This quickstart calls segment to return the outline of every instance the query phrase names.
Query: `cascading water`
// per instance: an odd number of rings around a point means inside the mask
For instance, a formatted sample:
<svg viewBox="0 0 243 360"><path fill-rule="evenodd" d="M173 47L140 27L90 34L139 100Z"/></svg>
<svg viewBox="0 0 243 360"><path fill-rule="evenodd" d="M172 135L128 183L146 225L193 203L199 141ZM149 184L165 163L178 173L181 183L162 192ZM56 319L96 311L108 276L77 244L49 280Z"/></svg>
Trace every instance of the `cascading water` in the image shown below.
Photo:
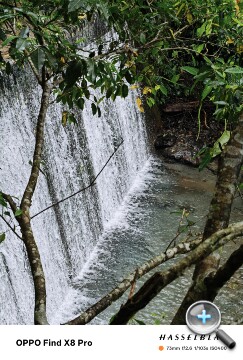
<svg viewBox="0 0 243 360"><path fill-rule="evenodd" d="M108 101L104 103L101 118L92 115L88 105L82 113L77 114L79 125L63 128L60 123L61 107L54 104L49 109L46 127L44 157L31 211L32 216L51 204L88 185L120 143L124 142L96 181L96 185L38 216L33 219L33 228L42 259L47 282L47 310L50 321L62 303L71 286L72 280L82 270L104 229L113 216L131 186L138 171L143 165L148 157L144 119L136 108L134 95L130 94L126 100L117 100L114 104ZM26 185L30 170L30 164L33 154L36 120L40 104L40 97L35 82L31 80L29 72L17 72L10 80L1 76L0 115L0 132L1 136L0 149L1 156L0 173L0 190L20 198ZM0 280L1 284L0 301L0 324L32 324L34 302L32 281L24 247L20 240L0 220L0 233L6 230L6 239L0 246Z"/></svg>
<svg viewBox="0 0 243 360"><path fill-rule="evenodd" d="M54 104L49 109L46 127L45 149L38 184L31 209L32 215L88 185L103 166L120 143L124 141L97 180L95 185L71 198L33 218L33 229L40 250L47 282L47 302L48 320L53 324L59 324L71 319L91 305L112 289L127 274L148 259L165 250L168 244L175 236L180 218L176 218L175 212L184 208L189 209L191 220L197 222L197 229L202 228L211 197L204 179L194 187L183 184L189 172L194 180L200 178L196 169L181 168L181 176L166 168L161 160L153 157L148 158L144 120L134 104L136 94L131 93L127 99L103 103L102 118L93 117L88 105L82 113L77 113L78 125L64 127L60 124L61 108ZM0 190L20 198L26 185L30 170L30 164L33 154L36 118L39 108L40 94L28 72L17 72L10 80L0 76L0 152L1 156L0 169ZM0 245L0 324L32 324L34 301L32 280L23 244L5 225L0 218L0 233L6 231L6 239ZM169 324L190 283L191 275L187 274L170 285L137 316L148 324L154 323L152 314L156 314L162 323ZM226 311L222 312L224 322L229 323L237 318L243 295L242 282L243 271L241 268L234 276L229 287L225 286L215 302ZM92 323L107 323L110 318L127 298L126 292L121 299L95 318ZM230 244L223 253L232 252L237 245ZM233 303L231 286L236 289ZM137 282L137 288L143 283L143 279ZM171 265L166 263L162 267Z"/></svg>

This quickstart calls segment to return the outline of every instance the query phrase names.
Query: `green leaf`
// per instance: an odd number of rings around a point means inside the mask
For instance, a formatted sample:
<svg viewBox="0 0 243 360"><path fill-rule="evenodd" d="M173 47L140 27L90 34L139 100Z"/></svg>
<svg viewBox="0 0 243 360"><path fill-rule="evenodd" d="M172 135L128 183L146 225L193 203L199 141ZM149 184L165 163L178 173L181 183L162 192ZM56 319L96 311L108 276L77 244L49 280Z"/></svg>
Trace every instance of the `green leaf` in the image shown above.
<svg viewBox="0 0 243 360"><path fill-rule="evenodd" d="M135 321L140 325L147 325L142 321L134 318Z"/></svg>
<svg viewBox="0 0 243 360"><path fill-rule="evenodd" d="M170 214L182 215L182 210L180 211L171 211Z"/></svg>
<svg viewBox="0 0 243 360"><path fill-rule="evenodd" d="M88 69L89 77L91 78L91 82L95 82L97 75L97 67L94 60L93 59L89 59L88 62Z"/></svg>
<svg viewBox="0 0 243 360"><path fill-rule="evenodd" d="M143 44L147 43L146 42L146 37L144 33L141 33L140 36L140 42Z"/></svg>
<svg viewBox="0 0 243 360"><path fill-rule="evenodd" d="M103 50L104 45L102 44L101 43L98 47L98 55L101 55ZM99 65L101 64L101 68L103 64L101 63L97 65L100 67Z"/></svg>
<svg viewBox="0 0 243 360"><path fill-rule="evenodd" d="M69 124L73 124L72 123L76 125L77 125L77 121L75 117L72 113L69 113L68 116L68 120Z"/></svg>
<svg viewBox="0 0 243 360"><path fill-rule="evenodd" d="M25 10L21 8L16 7L13 9L17 12L18 12L28 15L32 17L32 22L33 20L33 19L38 20L39 20L39 19L38 15L34 13L29 11L25 11Z"/></svg>
<svg viewBox="0 0 243 360"><path fill-rule="evenodd" d="M134 83L133 82L133 78L130 73L131 72L127 71L124 76L125 76L126 81L130 84Z"/></svg>
<svg viewBox="0 0 243 360"><path fill-rule="evenodd" d="M23 38L27 38L29 34L29 27L28 27L21 29L21 31L19 37Z"/></svg>
<svg viewBox="0 0 243 360"><path fill-rule="evenodd" d="M207 24L206 27L205 33L207 36L211 34L212 30L212 19L210 19Z"/></svg>
<svg viewBox="0 0 243 360"><path fill-rule="evenodd" d="M90 94L89 90L86 89L84 92L85 97L88 99L90 98Z"/></svg>
<svg viewBox="0 0 243 360"><path fill-rule="evenodd" d="M117 85L117 89L116 89L115 93L112 93L111 98L113 101L114 101L117 96L122 96L122 86L121 85Z"/></svg>
<svg viewBox="0 0 243 360"><path fill-rule="evenodd" d="M201 162L199 166L199 171L202 171L210 162L212 158L210 149L208 147L205 152Z"/></svg>
<svg viewBox="0 0 243 360"><path fill-rule="evenodd" d="M95 115L97 111L97 108L95 104L93 102L91 105L92 110L92 114Z"/></svg>
<svg viewBox="0 0 243 360"><path fill-rule="evenodd" d="M106 98L112 97L111 96L113 92L113 88L111 87L109 87L106 92Z"/></svg>
<svg viewBox="0 0 243 360"><path fill-rule="evenodd" d="M204 22L201 27L197 29L197 36L200 37L202 36L206 29L206 27L207 23L205 22Z"/></svg>
<svg viewBox="0 0 243 360"><path fill-rule="evenodd" d="M201 44L197 46L195 50L199 53L201 53L204 48L205 44Z"/></svg>
<svg viewBox="0 0 243 360"><path fill-rule="evenodd" d="M203 91L201 96L201 100L204 100L209 94L211 92L213 88L212 86L206 85Z"/></svg>
<svg viewBox="0 0 243 360"><path fill-rule="evenodd" d="M15 217L22 215L22 210L21 209L17 209L14 215L15 215Z"/></svg>
<svg viewBox="0 0 243 360"><path fill-rule="evenodd" d="M224 101L215 101L214 104L227 106L230 104Z"/></svg>
<svg viewBox="0 0 243 360"><path fill-rule="evenodd" d="M98 100L97 104L99 104L104 100L105 96L103 96Z"/></svg>
<svg viewBox="0 0 243 360"><path fill-rule="evenodd" d="M171 80L172 83L175 84L177 83L180 77L180 74L176 75L177 74L173 75L172 79Z"/></svg>
<svg viewBox="0 0 243 360"><path fill-rule="evenodd" d="M82 89L87 89L87 85L88 85L86 80L84 79L82 79L81 86Z"/></svg>
<svg viewBox="0 0 243 360"><path fill-rule="evenodd" d="M6 46L13 40L17 38L17 36L12 35L7 38L6 39L1 45L1 47L5 47Z"/></svg>
<svg viewBox="0 0 243 360"><path fill-rule="evenodd" d="M210 70L206 70L208 71L199 72L198 75L195 76L194 79L197 79L201 81L205 79L209 76L210 76Z"/></svg>
<svg viewBox="0 0 243 360"><path fill-rule="evenodd" d="M225 130L218 140L215 143L211 151L211 156L214 157L220 154L225 146L229 140L231 135L231 132L227 130Z"/></svg>
<svg viewBox="0 0 243 360"><path fill-rule="evenodd" d="M242 74L243 72L243 68L237 67L231 67L233 68L229 68L225 70L226 73L235 74Z"/></svg>
<svg viewBox="0 0 243 360"><path fill-rule="evenodd" d="M67 84L66 88L69 88L73 86L78 80L87 70L86 63L83 61L79 60L75 60L71 62L67 68L65 76L65 81Z"/></svg>
<svg viewBox="0 0 243 360"><path fill-rule="evenodd" d="M7 207L7 204L3 197L1 193L0 194L0 205L1 205L5 207Z"/></svg>
<svg viewBox="0 0 243 360"><path fill-rule="evenodd" d="M107 15L105 13L106 8L102 5L104 4L99 4L99 2L95 0L69 0L68 9L68 13L72 12L81 8L86 10L90 10L92 5L95 5L101 9L103 13L103 15ZM87 12L87 20L90 21L89 12ZM91 14L92 16L92 11Z"/></svg>
<svg viewBox="0 0 243 360"><path fill-rule="evenodd" d="M128 93L129 90L127 85L123 84L122 87L122 96L123 98L127 97Z"/></svg>
<svg viewBox="0 0 243 360"><path fill-rule="evenodd" d="M6 236L5 237L5 233L1 233L3 234L0 234L0 243L2 243L4 241Z"/></svg>
<svg viewBox="0 0 243 360"><path fill-rule="evenodd" d="M19 37L16 43L16 49L19 51L23 51L26 47L28 43L27 39L29 32L29 28L27 27L25 28L23 28L20 33Z"/></svg>
<svg viewBox="0 0 243 360"><path fill-rule="evenodd" d="M188 66L183 66L181 69L195 76L196 75L198 74L199 70L196 68Z"/></svg>
<svg viewBox="0 0 243 360"><path fill-rule="evenodd" d="M44 65L45 59L45 53L42 48L39 48L37 49L32 53L31 58L37 70L39 71L41 70L43 65Z"/></svg>
<svg viewBox="0 0 243 360"><path fill-rule="evenodd" d="M56 69L58 65L57 59L48 51L45 48L45 55L49 65L51 68Z"/></svg>
<svg viewBox="0 0 243 360"><path fill-rule="evenodd" d="M83 110L84 109L84 105L85 101L83 98L79 98L76 103L79 108L79 109Z"/></svg>
<svg viewBox="0 0 243 360"><path fill-rule="evenodd" d="M26 47L28 43L27 39L23 38L19 38L16 43L16 49L21 52L24 50L25 50Z"/></svg>
<svg viewBox="0 0 243 360"><path fill-rule="evenodd" d="M151 106L155 105L155 99L151 97L148 97L147 99L147 103L149 107L153 107Z"/></svg>
<svg viewBox="0 0 243 360"><path fill-rule="evenodd" d="M80 8L84 3L84 1L82 0L70 0L68 6L68 13L72 12Z"/></svg>
<svg viewBox="0 0 243 360"><path fill-rule="evenodd" d="M160 86L160 90L166 97L168 93L168 92L165 86L161 84Z"/></svg>
<svg viewBox="0 0 243 360"><path fill-rule="evenodd" d="M187 231L188 231L188 225L187 224L185 225L180 225L178 231L179 229L179 233L183 233Z"/></svg>

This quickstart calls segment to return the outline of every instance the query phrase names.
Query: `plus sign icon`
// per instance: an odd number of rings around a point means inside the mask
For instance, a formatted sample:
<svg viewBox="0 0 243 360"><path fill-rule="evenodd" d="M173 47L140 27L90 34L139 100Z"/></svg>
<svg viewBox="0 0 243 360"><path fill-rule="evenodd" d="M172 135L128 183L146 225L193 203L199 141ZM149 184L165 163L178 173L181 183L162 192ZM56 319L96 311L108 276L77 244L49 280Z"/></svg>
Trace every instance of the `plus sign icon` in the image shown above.
<svg viewBox="0 0 243 360"><path fill-rule="evenodd" d="M212 318L211 314L207 314L206 311L207 310L202 310L202 314L198 314L197 317L199 319L202 321L202 324L206 324L206 321Z"/></svg>

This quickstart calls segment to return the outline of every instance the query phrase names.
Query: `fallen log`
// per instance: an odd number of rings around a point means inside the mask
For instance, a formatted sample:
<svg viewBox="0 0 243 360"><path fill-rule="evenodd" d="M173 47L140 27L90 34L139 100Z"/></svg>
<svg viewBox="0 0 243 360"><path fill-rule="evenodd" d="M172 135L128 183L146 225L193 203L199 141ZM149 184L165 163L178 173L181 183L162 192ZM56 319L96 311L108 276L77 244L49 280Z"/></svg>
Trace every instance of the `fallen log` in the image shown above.
<svg viewBox="0 0 243 360"><path fill-rule="evenodd" d="M178 112L188 111L193 110L199 107L199 101L192 101L188 102L182 102L170 104L166 105L163 109L163 111L167 113Z"/></svg>

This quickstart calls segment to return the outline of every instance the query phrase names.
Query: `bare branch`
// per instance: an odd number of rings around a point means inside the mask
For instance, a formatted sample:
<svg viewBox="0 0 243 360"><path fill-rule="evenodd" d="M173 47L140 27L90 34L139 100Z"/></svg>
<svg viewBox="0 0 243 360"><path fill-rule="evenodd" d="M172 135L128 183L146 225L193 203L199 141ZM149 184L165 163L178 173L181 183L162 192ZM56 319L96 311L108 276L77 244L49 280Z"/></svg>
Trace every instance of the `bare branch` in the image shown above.
<svg viewBox="0 0 243 360"><path fill-rule="evenodd" d="M24 52L27 58L27 60L37 80L40 86L41 85L42 87L43 82L41 78L39 73L30 57L30 55L28 51L26 50L24 50Z"/></svg>
<svg viewBox="0 0 243 360"><path fill-rule="evenodd" d="M11 195L3 193L1 193L4 199L9 204L11 209L14 214L15 214L16 210L17 210L17 206Z"/></svg>
<svg viewBox="0 0 243 360"><path fill-rule="evenodd" d="M21 237L9 223L4 217L4 215L3 217L0 213L0 216L2 219L11 230L19 239L23 241L23 239Z"/></svg>
<svg viewBox="0 0 243 360"><path fill-rule="evenodd" d="M180 228L182 224L186 211L186 210L184 207L182 213L178 226L177 231L175 236L170 242L166 248L165 252L166 251L167 251L174 242L174 246L175 246L176 240L181 234Z"/></svg>
<svg viewBox="0 0 243 360"><path fill-rule="evenodd" d="M129 300L134 294L135 290L136 282L138 275L138 269L136 269L135 272L135 274L131 284L131 287L130 292L128 298Z"/></svg>

